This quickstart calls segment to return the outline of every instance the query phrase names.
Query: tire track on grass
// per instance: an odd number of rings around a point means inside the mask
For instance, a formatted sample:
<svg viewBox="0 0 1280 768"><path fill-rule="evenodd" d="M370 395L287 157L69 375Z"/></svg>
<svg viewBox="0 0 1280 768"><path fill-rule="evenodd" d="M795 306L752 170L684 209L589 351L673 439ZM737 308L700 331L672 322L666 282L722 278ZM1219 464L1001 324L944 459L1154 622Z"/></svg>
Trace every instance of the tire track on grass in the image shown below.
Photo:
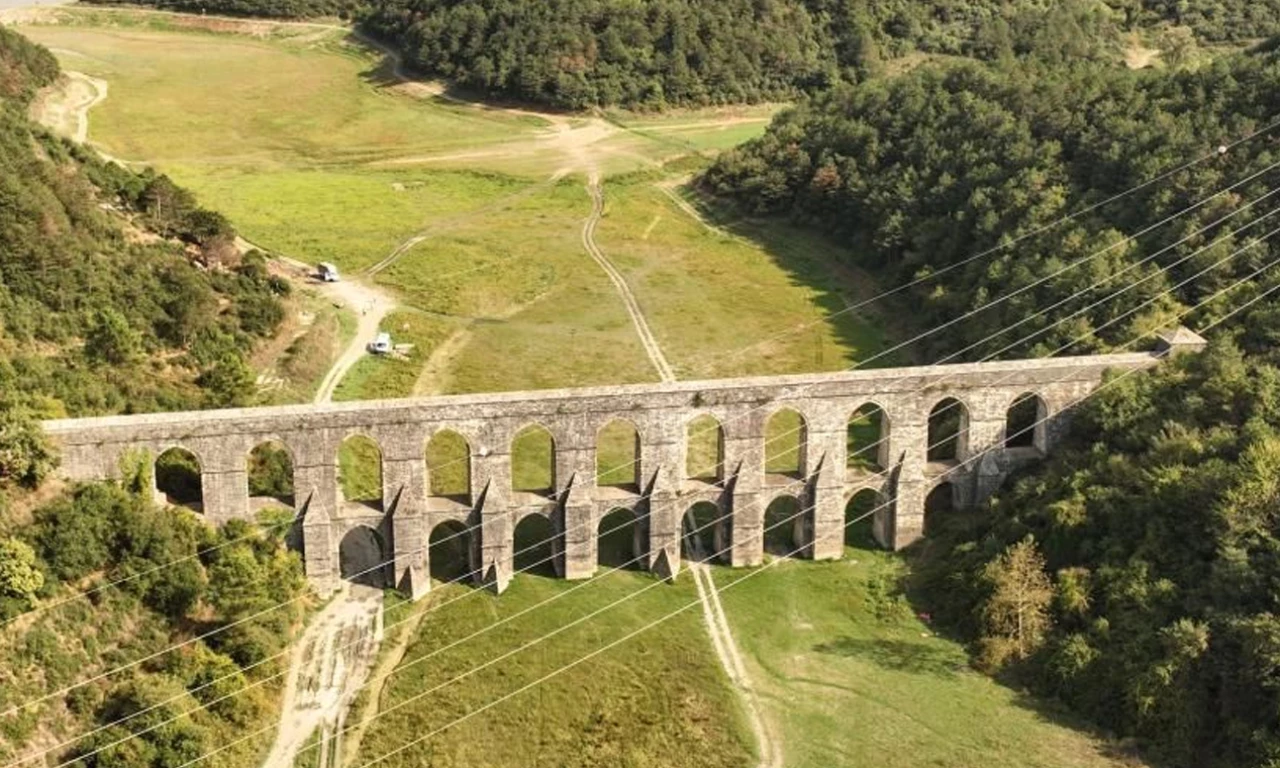
<svg viewBox="0 0 1280 768"><path fill-rule="evenodd" d="M608 259L595 241L595 232L604 212L604 198L603 187L598 174L593 172L589 178L587 189L592 199L592 212L584 224L582 232L582 241L585 248L614 284L635 327L641 343L663 382L674 382L676 377L651 330L637 300L623 276Z"/></svg>
<svg viewBox="0 0 1280 768"><path fill-rule="evenodd" d="M717 656L722 666L743 699L752 731L758 745L760 757L758 768L783 768L783 756L780 743L773 738L767 725L741 656L735 642L711 574L706 565L700 562L690 562L689 567L692 574L702 606L703 616Z"/></svg>

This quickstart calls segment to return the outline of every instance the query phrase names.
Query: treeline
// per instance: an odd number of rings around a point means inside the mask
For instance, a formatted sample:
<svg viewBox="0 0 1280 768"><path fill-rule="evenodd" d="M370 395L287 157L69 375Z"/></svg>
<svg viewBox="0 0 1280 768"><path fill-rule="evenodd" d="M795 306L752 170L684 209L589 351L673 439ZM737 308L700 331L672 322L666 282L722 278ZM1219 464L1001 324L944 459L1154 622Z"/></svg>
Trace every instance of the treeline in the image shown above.
<svg viewBox="0 0 1280 768"><path fill-rule="evenodd" d="M216 530L192 514L154 505L149 457L137 456L125 468L125 481L78 486L34 510L30 524L19 524L4 508L4 483L0 485L0 651L6 660L0 672L0 710L29 705L0 720L0 760L16 760L51 739L91 734L46 759L91 768L174 768L225 746L209 763L228 768L260 762L262 743L232 744L247 729L275 717L280 684L267 684L286 667L281 654L301 618L305 586L300 559L284 545L293 518L291 509L264 515L262 526L236 521ZM152 660L107 677L105 671L144 657ZM43 605L51 607L16 622L9 621ZM67 598L91 588L89 598ZM182 640L181 648L163 652Z"/></svg>
<svg viewBox="0 0 1280 768"><path fill-rule="evenodd" d="M239 258L233 244L235 233L223 216L200 207L190 194L162 175L138 173L101 161L89 151L44 132L28 120L25 109L36 90L55 81L59 71L49 52L0 27L0 228L0 410L43 417L166 410L247 403L254 396L254 378L245 358L257 340L272 335L284 316L279 297L289 285L268 275L261 257Z"/></svg>
<svg viewBox="0 0 1280 768"><path fill-rule="evenodd" d="M832 0L652 0L640 3L617 0L561 0L532 4L513 0L379 0L363 18L364 29L397 45L411 66L485 92L572 109L613 105L654 109L788 99L841 82L858 81L875 73L883 60L917 50L991 57L1010 51L1024 28L1042 26L1071 39L1114 41L1114 23L1105 5L1075 3L1065 12L1055 3L1046 8L1034 0L1005 3L836 2ZM1094 17L1082 30L1075 23L1081 14Z"/></svg>
<svg viewBox="0 0 1280 768"><path fill-rule="evenodd" d="M362 16L364 29L397 45L411 66L487 93L574 109L614 105L652 109L788 99L838 83L859 82L878 73L885 61L917 51L991 60L1041 46L1040 37L1057 38L1059 50L1068 55L1092 55L1101 50L1118 62L1121 32L1183 23L1203 40L1238 40L1280 32L1280 0L1201 0L1191 3L1139 0L1049 2L1045 0L934 0L925 3L906 0L699 0L554 0L535 4L516 0L376 0Z"/></svg>
<svg viewBox="0 0 1280 768"><path fill-rule="evenodd" d="M979 665L1065 703L1114 734L1139 737L1150 755L1167 764L1210 767L1274 765L1280 754L1280 538L1280 360L1276 354L1277 309L1261 308L1231 340L1219 339L1212 350L1109 385L1081 408L1068 440L1045 467L1026 476L982 512L936 520L914 569L934 619L974 640Z"/></svg>
<svg viewBox="0 0 1280 768"><path fill-rule="evenodd" d="M353 18L358 12L367 7L364 0L91 0L103 4L130 4L143 5L171 11L188 13L288 19L327 17Z"/></svg>
<svg viewBox="0 0 1280 768"><path fill-rule="evenodd" d="M1242 278L1280 253L1270 242L1253 242L1276 226L1260 219L1274 208L1268 200L1245 205L1273 188L1274 176L1254 173L1280 160L1270 133L1113 202L1090 207L1265 125L1275 117L1274 84L1280 76L1280 55L1270 51L1225 58L1194 72L1133 72L1101 63L1054 58L1049 51L996 65L967 64L924 68L900 77L831 90L780 115L763 137L722 155L701 179L703 188L755 214L784 216L811 225L848 244L849 258L892 285L942 272L913 291L923 324L934 325L969 315L927 339L927 355L1040 354L1060 350L1080 353L1112 348ZM1255 280L1196 316L1208 320L1256 289ZM1124 238L1193 205L1173 226L1157 227L1130 242ZM1199 236L1194 233L1230 213L1233 218ZM1232 184L1234 188L1200 206L1197 202ZM991 307L988 302L1007 293L1013 298Z"/></svg>
<svg viewBox="0 0 1280 768"><path fill-rule="evenodd" d="M1195 71L1127 71L1093 57L1066 55L1070 48L1050 35L991 62L925 67L897 78L834 88L778 116L764 137L721 156L701 180L702 188L752 215L789 217L847 243L849 258L890 286L925 277L910 295L924 326L947 325L927 341L929 360L1112 350L1178 321L1185 312L1226 288L1224 296L1191 313L1186 324L1199 328L1221 319L1212 350L1109 385L1078 412L1066 446L979 512L930 517L927 538L912 559L924 607L942 627L972 639L976 665L1063 702L1110 732L1139 738L1150 755L1171 765L1252 766L1280 764L1280 557L1280 354L1280 310L1269 300L1236 317L1228 314L1280 283L1276 189L1279 134L1273 130L1233 143L1276 120L1280 54L1268 49L1223 58ZM1197 158L1200 162L1129 193L1130 189Z"/></svg>

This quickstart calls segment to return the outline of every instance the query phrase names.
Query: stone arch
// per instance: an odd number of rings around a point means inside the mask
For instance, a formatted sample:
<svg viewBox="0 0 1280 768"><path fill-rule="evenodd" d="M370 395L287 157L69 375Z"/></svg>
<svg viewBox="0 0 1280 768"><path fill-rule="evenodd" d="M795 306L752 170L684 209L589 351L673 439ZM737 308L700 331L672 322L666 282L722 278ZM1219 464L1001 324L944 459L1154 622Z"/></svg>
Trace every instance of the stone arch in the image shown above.
<svg viewBox="0 0 1280 768"><path fill-rule="evenodd" d="M338 483L343 502L381 510L383 502L383 478L382 451L377 441L368 435L357 433L345 436L338 449Z"/></svg>
<svg viewBox="0 0 1280 768"><path fill-rule="evenodd" d="M716 562L724 559L728 556L725 529L726 518L717 504L707 501L701 501L692 505L687 509L683 518L681 532L681 546L682 556L688 560L698 562Z"/></svg>
<svg viewBox="0 0 1280 768"><path fill-rule="evenodd" d="M1035 393L1024 393L1015 398L1006 412L1005 437L1004 444L1006 448L1033 448L1041 451L1045 449L1045 423L1048 413L1046 401Z"/></svg>
<svg viewBox="0 0 1280 768"><path fill-rule="evenodd" d="M883 523L888 513L887 501L882 493L872 488L863 488L850 495L845 508L844 523L844 543L846 547L861 549L877 548L876 530L883 527Z"/></svg>
<svg viewBox="0 0 1280 768"><path fill-rule="evenodd" d="M375 529L358 524L346 532L339 545L339 572L342 579L355 583L377 588L386 587L387 549L381 535Z"/></svg>
<svg viewBox="0 0 1280 768"><path fill-rule="evenodd" d="M969 409L962 401L954 397L947 397L936 403L929 413L927 435L926 460L932 462L957 462L967 459L969 422Z"/></svg>
<svg viewBox="0 0 1280 768"><path fill-rule="evenodd" d="M638 570L642 568L641 558L645 550L639 518L633 510L626 508L615 508L601 518L597 528L597 565L609 568L620 568L628 570Z"/></svg>
<svg viewBox="0 0 1280 768"><path fill-rule="evenodd" d="M955 489L951 482L945 481L938 484L931 489L925 500L923 532L926 536L933 533L942 520L955 510Z"/></svg>
<svg viewBox="0 0 1280 768"><path fill-rule="evenodd" d="M813 509L805 507L797 497L789 494L784 494L775 498L766 509L764 520L763 540L765 553L776 557L793 557L806 556L811 543L813 524Z"/></svg>
<svg viewBox="0 0 1280 768"><path fill-rule="evenodd" d="M715 416L704 412L687 423L685 433L685 475L687 479L713 483L723 482L724 477L724 448L725 436L722 424Z"/></svg>
<svg viewBox="0 0 1280 768"><path fill-rule="evenodd" d="M475 575L472 553L472 529L459 520L447 520L436 525L431 531L428 542L428 558L430 575L432 579L448 583L457 582L465 582Z"/></svg>
<svg viewBox="0 0 1280 768"><path fill-rule="evenodd" d="M600 428L596 436L596 485L603 487L619 487L639 492L641 472L640 462L641 454L639 431L635 424L625 419L613 419Z"/></svg>
<svg viewBox="0 0 1280 768"><path fill-rule="evenodd" d="M471 479L471 447L469 441L458 432L444 428L432 435L425 448L425 458L427 470L427 486L428 496L452 499L469 504L472 498Z"/></svg>
<svg viewBox="0 0 1280 768"><path fill-rule="evenodd" d="M271 439L259 443L252 448L246 457L246 479L249 497L253 500L274 501L289 507L295 507L295 467L292 452L281 440Z"/></svg>
<svg viewBox="0 0 1280 768"><path fill-rule="evenodd" d="M784 483L788 479L802 478L806 475L808 431L807 419L797 410L788 406L774 412L766 422L764 452L766 474L781 478Z"/></svg>
<svg viewBox="0 0 1280 768"><path fill-rule="evenodd" d="M524 426L512 439L510 457L512 490L549 496L554 493L556 485L556 442L549 429L539 424L535 423Z"/></svg>
<svg viewBox="0 0 1280 768"><path fill-rule="evenodd" d="M156 458L154 464L154 480L157 499L174 506L181 506L202 513L204 504L202 461L194 452L182 446L172 446L160 453Z"/></svg>
<svg viewBox="0 0 1280 768"><path fill-rule="evenodd" d="M557 576L559 571L558 562L561 547L553 522L548 516L538 513L530 513L521 518L513 532L514 567L516 572L547 576Z"/></svg>
<svg viewBox="0 0 1280 768"><path fill-rule="evenodd" d="M886 411L879 405L873 402L869 402L862 405L850 415L847 425L847 467L873 472L880 472L888 468L890 461L889 447L890 421Z"/></svg>

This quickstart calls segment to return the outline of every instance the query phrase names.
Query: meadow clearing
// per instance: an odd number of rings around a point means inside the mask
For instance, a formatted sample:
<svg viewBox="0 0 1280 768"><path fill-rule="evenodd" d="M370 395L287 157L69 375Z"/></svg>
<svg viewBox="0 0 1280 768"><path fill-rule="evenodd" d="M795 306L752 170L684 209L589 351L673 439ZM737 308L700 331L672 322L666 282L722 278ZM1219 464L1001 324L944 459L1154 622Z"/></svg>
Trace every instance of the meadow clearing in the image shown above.
<svg viewBox="0 0 1280 768"><path fill-rule="evenodd" d="M382 54L333 25L240 22L117 10L71 8L44 12L22 31L53 49L65 67L108 82L111 94L91 111L89 141L117 159L152 164L195 191L204 203L227 214L250 242L305 263L327 261L390 290L403 304L384 326L411 349L402 358L361 361L337 388L338 399L650 381L657 379L613 286L581 246L582 224L592 208L586 180L598 177L605 187L605 210L597 241L628 281L673 367L682 378L843 368L881 346L884 334L873 318L850 313L828 322L825 316L867 287L864 278L821 268L838 249L787 234L773 239L719 234L701 223L671 194L709 155L760 134L775 106L759 106L663 114L556 115L461 102L436 83L403 83Z"/></svg>

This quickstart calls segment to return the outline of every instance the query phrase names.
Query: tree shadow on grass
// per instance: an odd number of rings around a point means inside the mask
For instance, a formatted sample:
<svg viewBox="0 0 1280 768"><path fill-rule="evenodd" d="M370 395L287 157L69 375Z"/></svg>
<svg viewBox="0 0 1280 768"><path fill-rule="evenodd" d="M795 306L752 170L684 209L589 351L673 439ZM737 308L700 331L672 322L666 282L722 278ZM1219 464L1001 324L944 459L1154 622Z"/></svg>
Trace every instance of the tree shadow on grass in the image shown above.
<svg viewBox="0 0 1280 768"><path fill-rule="evenodd" d="M901 640L877 639L864 639L842 636L833 640L814 646L814 650L821 653L865 660L889 670L947 678L953 677L968 667L954 652L931 644Z"/></svg>
<svg viewBox="0 0 1280 768"><path fill-rule="evenodd" d="M879 286L872 276L855 265L845 246L817 232L799 227L783 219L744 216L740 209L698 187L697 182L672 190L697 210L707 223L731 235L759 246L793 281L814 291L814 301L822 310L834 338L857 359L864 359L891 345L894 340L912 335L919 330L909 319L915 316L907 303L892 296L869 302L888 286ZM912 348L889 353L876 361L874 367L878 368L919 363ZM866 306L851 312L849 306L865 302Z"/></svg>

